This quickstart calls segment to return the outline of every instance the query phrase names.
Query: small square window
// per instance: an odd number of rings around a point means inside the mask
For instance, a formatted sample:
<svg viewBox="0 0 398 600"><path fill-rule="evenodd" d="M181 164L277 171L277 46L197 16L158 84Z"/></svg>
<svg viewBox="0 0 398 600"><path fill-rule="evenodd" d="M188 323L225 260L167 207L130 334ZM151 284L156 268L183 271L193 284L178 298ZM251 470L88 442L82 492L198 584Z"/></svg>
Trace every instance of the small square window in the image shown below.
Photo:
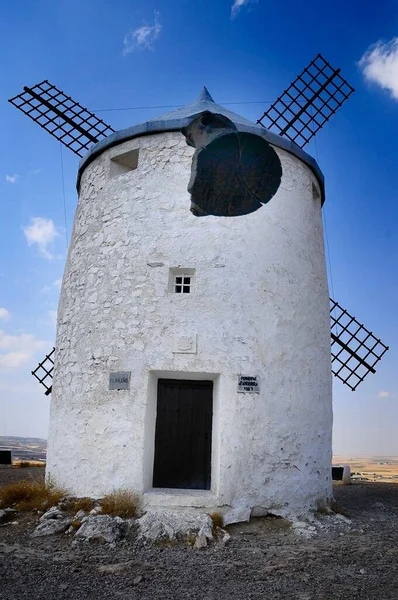
<svg viewBox="0 0 398 600"><path fill-rule="evenodd" d="M179 294L192 294L193 288L195 269L189 268L170 268L169 283L169 292Z"/></svg>

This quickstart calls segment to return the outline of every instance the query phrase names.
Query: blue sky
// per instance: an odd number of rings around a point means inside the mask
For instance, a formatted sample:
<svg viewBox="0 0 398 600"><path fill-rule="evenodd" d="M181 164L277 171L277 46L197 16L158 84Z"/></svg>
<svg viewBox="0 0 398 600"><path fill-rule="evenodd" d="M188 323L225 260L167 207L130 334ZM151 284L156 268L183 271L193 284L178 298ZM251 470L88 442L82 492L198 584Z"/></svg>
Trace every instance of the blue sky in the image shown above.
<svg viewBox="0 0 398 600"><path fill-rule="evenodd" d="M58 294L76 203L75 181L78 157L63 148L65 203L64 209L60 144L6 101L26 86L48 79L117 129L143 121L168 109L110 110L123 108L181 105L192 101L205 84L217 101L255 121L319 51L356 87L356 92L306 148L318 161L327 179L325 213L334 297L391 348L377 368L354 393L334 380L334 452L341 454L398 454L397 254L398 180L397 158L398 112L398 1L337 0L331 5L310 0L305 3L234 0L115 0L22 0L1 5L0 48L2 59L2 87L0 110L3 138L0 173L1 218L0 223L0 435L47 436L49 400L29 373L54 343Z"/></svg>

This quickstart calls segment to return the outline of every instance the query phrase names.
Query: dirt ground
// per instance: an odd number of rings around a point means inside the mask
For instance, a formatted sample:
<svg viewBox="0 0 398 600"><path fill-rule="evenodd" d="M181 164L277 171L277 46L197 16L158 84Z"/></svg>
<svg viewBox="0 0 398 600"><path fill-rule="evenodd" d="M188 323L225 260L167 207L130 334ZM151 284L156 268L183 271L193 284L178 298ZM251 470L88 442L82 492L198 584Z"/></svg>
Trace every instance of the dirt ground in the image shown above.
<svg viewBox="0 0 398 600"><path fill-rule="evenodd" d="M38 519L33 513L18 516L16 525L0 525L0 600L97 600L101 599L156 600L182 599L199 600L249 599L286 600L398 600L398 486L393 484L358 482L352 486L335 486L335 498L351 520L349 526L342 529L327 526L329 517L318 517L325 528L309 538L298 536L286 522L280 519L254 519L248 524L233 525L227 528L232 538L224 548L218 544L200 551L181 546L152 548L123 543L114 548L96 544L71 545L73 539L68 535L30 539L29 534ZM15 477L43 477L43 469L2 469L0 473L0 484Z"/></svg>

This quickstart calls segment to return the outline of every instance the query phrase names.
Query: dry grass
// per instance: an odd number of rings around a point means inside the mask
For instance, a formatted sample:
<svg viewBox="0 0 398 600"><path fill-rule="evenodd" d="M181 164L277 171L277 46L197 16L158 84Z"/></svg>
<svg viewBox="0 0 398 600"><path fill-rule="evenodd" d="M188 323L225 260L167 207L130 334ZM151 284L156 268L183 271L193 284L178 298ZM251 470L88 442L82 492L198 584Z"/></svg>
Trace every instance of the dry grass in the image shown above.
<svg viewBox="0 0 398 600"><path fill-rule="evenodd" d="M330 514L330 509L329 508L323 505L321 505L316 509L317 514L323 515L325 516Z"/></svg>
<svg viewBox="0 0 398 600"><path fill-rule="evenodd" d="M39 467L43 467L43 469L46 465L45 462L41 461L19 461L13 463L13 467L16 468L24 468Z"/></svg>
<svg viewBox="0 0 398 600"><path fill-rule="evenodd" d="M222 528L223 526L223 518L221 514L217 512L214 512L210 514L210 516L213 522L213 526Z"/></svg>
<svg viewBox="0 0 398 600"><path fill-rule="evenodd" d="M335 501L332 501L330 507L334 514L340 514L344 516L349 517L350 515L348 510L341 506Z"/></svg>
<svg viewBox="0 0 398 600"><path fill-rule="evenodd" d="M0 508L12 507L22 511L27 511L35 508L39 510L45 510L59 503L60 499L65 495L64 491L57 488L52 484L47 485L43 483L32 480L23 480L10 483L0 488Z"/></svg>
<svg viewBox="0 0 398 600"><path fill-rule="evenodd" d="M82 497L84 498L79 498L73 502L72 512L76 513L81 510L84 510L85 512L89 512L94 508L94 504L95 504L93 499L86 497Z"/></svg>
<svg viewBox="0 0 398 600"><path fill-rule="evenodd" d="M115 490L115 491L107 495L100 501L101 509L101 514L113 515L114 516L119 516L123 518L127 518L137 516L137 509L139 502L137 495L127 490Z"/></svg>

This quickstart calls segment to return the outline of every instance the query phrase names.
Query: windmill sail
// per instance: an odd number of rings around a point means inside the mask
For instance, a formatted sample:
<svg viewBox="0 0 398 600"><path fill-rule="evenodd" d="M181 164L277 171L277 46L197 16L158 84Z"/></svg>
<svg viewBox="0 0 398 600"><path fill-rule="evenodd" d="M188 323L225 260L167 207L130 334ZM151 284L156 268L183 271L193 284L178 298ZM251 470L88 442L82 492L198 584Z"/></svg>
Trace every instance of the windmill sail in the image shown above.
<svg viewBox="0 0 398 600"><path fill-rule="evenodd" d="M302 148L307 144L355 90L340 74L340 69L334 69L319 53L262 116L257 123L288 138Z"/></svg>
<svg viewBox="0 0 398 600"><path fill-rule="evenodd" d="M53 375L54 363L54 357L55 347L49 354L45 356L44 360L40 363L38 365L35 370L31 372L34 377L46 388L45 395L51 394L52 388L51 383Z"/></svg>
<svg viewBox="0 0 398 600"><path fill-rule="evenodd" d="M362 324L345 310L334 300L330 299L331 307L331 340L332 370L333 374L354 391L369 373L375 373L375 366L389 348Z"/></svg>
<svg viewBox="0 0 398 600"><path fill-rule="evenodd" d="M15 106L76 154L82 157L91 144L95 143L114 132L114 129L49 82L45 80L30 88L25 86L22 93L10 99L9 102Z"/></svg>

